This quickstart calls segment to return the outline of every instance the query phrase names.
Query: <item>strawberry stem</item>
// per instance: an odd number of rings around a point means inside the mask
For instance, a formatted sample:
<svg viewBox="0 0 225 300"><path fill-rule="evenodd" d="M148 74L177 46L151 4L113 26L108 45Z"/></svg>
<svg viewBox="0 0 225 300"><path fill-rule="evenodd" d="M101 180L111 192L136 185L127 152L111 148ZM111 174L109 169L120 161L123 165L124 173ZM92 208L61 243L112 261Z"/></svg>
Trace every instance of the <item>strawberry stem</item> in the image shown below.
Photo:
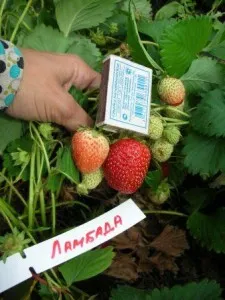
<svg viewBox="0 0 225 300"><path fill-rule="evenodd" d="M141 41L143 45L144 44L152 45L159 48L159 45L157 43L149 41L143 40Z"/></svg>
<svg viewBox="0 0 225 300"><path fill-rule="evenodd" d="M188 118L190 118L190 115L174 107L170 106L166 106L166 109L172 111L173 111L182 115Z"/></svg>
<svg viewBox="0 0 225 300"><path fill-rule="evenodd" d="M188 215L178 212L174 211L158 210L145 210L147 211L143 211L143 213L148 214L161 214L174 215L184 217L188 217Z"/></svg>
<svg viewBox="0 0 225 300"><path fill-rule="evenodd" d="M185 122L186 125L187 123L188 125L189 121L182 121L179 119L164 117L162 117L162 120L170 122L174 122L172 123L176 122L180 123L181 122Z"/></svg>

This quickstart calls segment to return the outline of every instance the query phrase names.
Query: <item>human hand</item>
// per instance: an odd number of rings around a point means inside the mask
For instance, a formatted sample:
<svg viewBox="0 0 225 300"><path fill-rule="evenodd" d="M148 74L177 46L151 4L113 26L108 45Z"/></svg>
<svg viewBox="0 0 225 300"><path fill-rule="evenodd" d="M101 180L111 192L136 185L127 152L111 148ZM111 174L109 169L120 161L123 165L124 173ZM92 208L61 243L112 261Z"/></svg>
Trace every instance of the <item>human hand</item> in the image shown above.
<svg viewBox="0 0 225 300"><path fill-rule="evenodd" d="M76 130L81 125L92 126L92 120L88 115L79 105L68 92L68 91L73 84L77 89L94 88L99 87L101 78L100 74L91 69L86 63L77 56L69 54L56 54L44 52L40 52L28 49L22 49L24 60L24 66L23 77L16 95L12 104L7 108L6 113L13 117L32 121L53 122L63 126L72 131Z"/></svg>

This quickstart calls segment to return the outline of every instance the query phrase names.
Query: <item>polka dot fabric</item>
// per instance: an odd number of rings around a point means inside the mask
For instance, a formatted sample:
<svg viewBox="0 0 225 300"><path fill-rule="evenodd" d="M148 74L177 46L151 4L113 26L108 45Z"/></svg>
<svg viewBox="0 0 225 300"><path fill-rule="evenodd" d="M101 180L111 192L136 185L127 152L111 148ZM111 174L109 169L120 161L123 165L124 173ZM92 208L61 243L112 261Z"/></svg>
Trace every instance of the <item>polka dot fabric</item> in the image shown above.
<svg viewBox="0 0 225 300"><path fill-rule="evenodd" d="M24 61L21 53L19 49L12 44L11 42L0 39L0 109L7 108L13 101L16 93L19 87L23 72L24 65Z"/></svg>

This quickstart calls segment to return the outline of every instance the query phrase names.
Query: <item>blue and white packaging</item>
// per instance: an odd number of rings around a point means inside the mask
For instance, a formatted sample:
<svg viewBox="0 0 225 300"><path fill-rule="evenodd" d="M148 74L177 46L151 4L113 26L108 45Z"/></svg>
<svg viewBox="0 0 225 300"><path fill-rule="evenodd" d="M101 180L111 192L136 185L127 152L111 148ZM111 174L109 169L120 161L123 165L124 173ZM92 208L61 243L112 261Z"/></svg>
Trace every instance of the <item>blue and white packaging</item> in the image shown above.
<svg viewBox="0 0 225 300"><path fill-rule="evenodd" d="M112 131L116 131L120 129L128 130L144 135L148 134L151 100L152 75L152 71L151 69L115 55L111 55L105 59L102 74L102 81L100 91L100 99L96 123L97 127L103 127L107 130Z"/></svg>

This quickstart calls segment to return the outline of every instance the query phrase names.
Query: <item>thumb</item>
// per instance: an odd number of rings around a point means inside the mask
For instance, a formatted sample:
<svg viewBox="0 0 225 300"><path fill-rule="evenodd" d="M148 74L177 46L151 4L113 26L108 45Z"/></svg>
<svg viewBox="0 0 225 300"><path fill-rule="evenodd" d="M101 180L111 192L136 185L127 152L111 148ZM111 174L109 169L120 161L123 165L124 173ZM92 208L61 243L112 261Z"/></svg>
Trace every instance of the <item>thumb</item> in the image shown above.
<svg viewBox="0 0 225 300"><path fill-rule="evenodd" d="M60 107L58 108L58 112L55 116L53 121L60 125L64 126L67 130L71 131L75 131L78 127L82 126L86 126L90 127L93 126L93 121L90 117L85 111L74 99L69 93L63 90L61 90L59 95L60 103Z"/></svg>

